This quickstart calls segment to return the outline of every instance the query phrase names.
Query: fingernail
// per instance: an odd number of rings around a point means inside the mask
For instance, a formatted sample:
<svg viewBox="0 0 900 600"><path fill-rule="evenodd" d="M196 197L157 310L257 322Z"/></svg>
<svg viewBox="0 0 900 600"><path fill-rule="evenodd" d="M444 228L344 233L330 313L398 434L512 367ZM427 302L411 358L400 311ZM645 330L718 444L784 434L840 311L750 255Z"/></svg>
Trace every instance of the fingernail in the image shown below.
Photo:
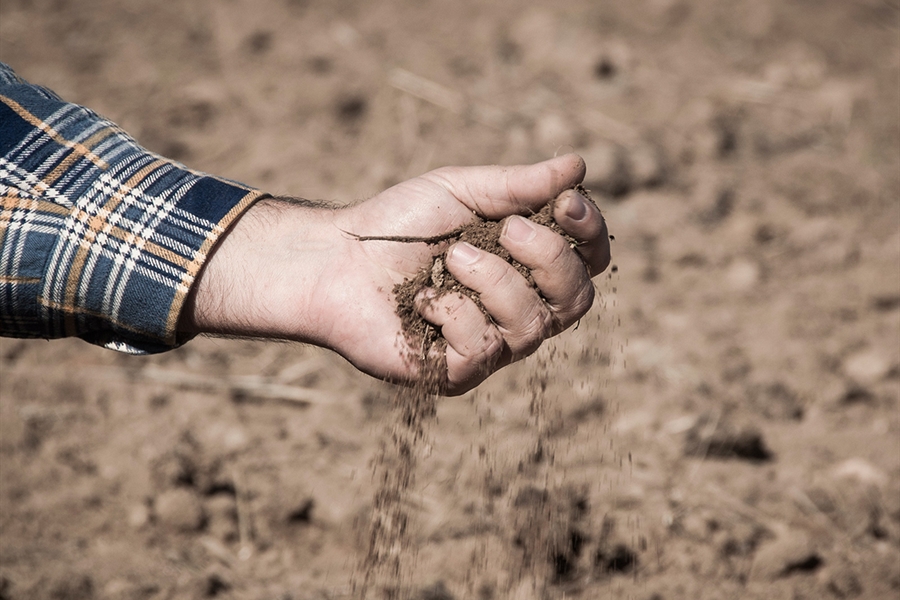
<svg viewBox="0 0 900 600"><path fill-rule="evenodd" d="M566 216L575 221L580 221L587 215L587 205L585 199L578 192L572 194L574 196L569 202L566 211Z"/></svg>
<svg viewBox="0 0 900 600"><path fill-rule="evenodd" d="M531 241L536 236L536 229L532 222L520 216L512 216L507 219L505 227L505 235L514 242L523 243Z"/></svg>
<svg viewBox="0 0 900 600"><path fill-rule="evenodd" d="M465 242L456 243L451 250L451 259L466 265L470 265L476 262L480 255L480 251L473 246Z"/></svg>

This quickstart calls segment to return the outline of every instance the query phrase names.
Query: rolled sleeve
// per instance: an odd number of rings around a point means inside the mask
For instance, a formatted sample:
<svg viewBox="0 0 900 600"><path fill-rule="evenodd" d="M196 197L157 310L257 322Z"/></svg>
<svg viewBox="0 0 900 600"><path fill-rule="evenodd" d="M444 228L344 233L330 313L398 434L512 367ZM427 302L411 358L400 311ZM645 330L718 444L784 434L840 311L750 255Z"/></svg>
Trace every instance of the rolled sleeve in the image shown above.
<svg viewBox="0 0 900 600"><path fill-rule="evenodd" d="M0 219L0 334L5 336L55 338L77 335L88 342L131 353L151 353L170 349L182 343L177 334L177 323L186 298L213 245L239 215L264 194L239 183L199 173L144 149L114 124L86 108L62 101L54 93L20 80L9 67L0 63L0 193L3 203Z"/></svg>

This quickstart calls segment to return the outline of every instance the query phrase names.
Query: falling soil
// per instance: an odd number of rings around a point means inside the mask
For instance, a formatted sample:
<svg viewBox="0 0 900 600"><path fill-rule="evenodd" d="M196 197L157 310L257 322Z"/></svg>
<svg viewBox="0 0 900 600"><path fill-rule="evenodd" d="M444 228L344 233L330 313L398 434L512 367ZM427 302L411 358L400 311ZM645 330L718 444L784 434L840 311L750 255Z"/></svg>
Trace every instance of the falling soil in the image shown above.
<svg viewBox="0 0 900 600"><path fill-rule="evenodd" d="M412 387L397 389L392 402L395 418L390 432L374 461L374 474L377 484L367 542L367 551L354 578L354 586L364 599L371 588L376 588L388 600L407 597L405 572L415 553L411 543L409 510L416 468L423 446L427 445L428 425L435 414L435 402L445 383L446 375L445 353L446 343L439 330L427 322L417 311L416 298L423 289L430 287L436 291L436 299L447 293L459 293L470 297L490 319L476 292L460 283L446 267L448 248L433 256L430 266L423 267L417 275L395 286L394 293L403 333L410 349L408 360L420 364L421 374L419 381ZM503 225L502 221L477 219L467 225L437 236L425 237L397 236L356 236L359 241L387 241L435 245L446 242L465 242L503 258L536 287L529 269L514 259L499 241ZM530 424L536 432L535 447L522 460L522 466L552 461L552 445L546 433L546 407L547 365L543 364L531 378ZM521 568L533 571L534 554L543 552L547 544L544 512L548 506L546 501L530 504L525 524L519 525L518 542L526 551ZM560 234L574 247L578 242L560 227L553 218L555 199L527 218ZM573 188L592 203L593 199L582 185Z"/></svg>

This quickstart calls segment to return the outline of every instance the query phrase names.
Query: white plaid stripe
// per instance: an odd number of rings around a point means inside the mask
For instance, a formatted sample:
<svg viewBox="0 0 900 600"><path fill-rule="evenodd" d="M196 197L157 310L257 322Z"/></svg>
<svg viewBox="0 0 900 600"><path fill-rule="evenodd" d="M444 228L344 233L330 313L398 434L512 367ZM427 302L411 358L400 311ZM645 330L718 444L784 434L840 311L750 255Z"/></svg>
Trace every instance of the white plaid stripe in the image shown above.
<svg viewBox="0 0 900 600"><path fill-rule="evenodd" d="M12 140L0 129L5 156L0 156L0 192L16 194L20 199L5 216L0 271L8 277L3 298L14 297L13 305L30 304L32 316L12 312L11 306L0 306L0 333L35 336L35 315L41 323L38 334L50 337L63 335L71 324L85 339L124 351L157 351L162 343L174 344L173 318L210 246L236 216L262 194L242 185L195 172L144 150L118 127L89 110L59 101L54 94L37 89L39 99L3 84L22 84L0 63L0 94L13 94L4 101L11 124L21 135ZM31 265L43 264L39 285L21 286L14 283L27 255ZM214 218L191 212L195 209L209 212ZM152 295L152 301L139 295L143 290ZM149 307L153 314L147 317L142 307Z"/></svg>

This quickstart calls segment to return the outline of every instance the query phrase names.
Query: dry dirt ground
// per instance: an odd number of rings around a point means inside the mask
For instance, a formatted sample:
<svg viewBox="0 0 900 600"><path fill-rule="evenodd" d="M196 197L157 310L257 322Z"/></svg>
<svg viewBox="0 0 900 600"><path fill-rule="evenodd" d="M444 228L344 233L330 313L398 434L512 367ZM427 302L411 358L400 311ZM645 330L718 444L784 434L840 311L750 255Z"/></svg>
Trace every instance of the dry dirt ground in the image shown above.
<svg viewBox="0 0 900 600"><path fill-rule="evenodd" d="M114 119L149 148L190 165L280 193L351 202L439 165L532 162L574 148L588 160L588 182L611 224L615 267L597 279L598 303L580 325L524 363L506 369L464 398L442 400L421 447L413 488L402 500L412 518L409 545L400 549L401 577L375 579L368 593L426 600L606 598L654 599L893 598L900 596L900 20L897 0L628 0L551 2L240 0L169 2L126 0L1 0L0 57L23 76ZM119 355L76 341L4 341L0 352L0 598L53 600L207 598L266 600L352 598L360 577L375 484L372 463L392 424L391 388L361 375L327 351L291 345L205 339L149 359Z"/></svg>

